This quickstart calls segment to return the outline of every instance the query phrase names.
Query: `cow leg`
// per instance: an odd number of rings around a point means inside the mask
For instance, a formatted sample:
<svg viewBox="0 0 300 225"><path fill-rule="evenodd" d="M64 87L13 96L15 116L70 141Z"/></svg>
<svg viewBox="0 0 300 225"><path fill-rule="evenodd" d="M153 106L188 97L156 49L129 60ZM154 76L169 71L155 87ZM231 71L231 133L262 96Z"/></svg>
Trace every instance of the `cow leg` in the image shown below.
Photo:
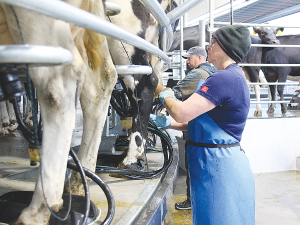
<svg viewBox="0 0 300 225"><path fill-rule="evenodd" d="M7 130L9 123L9 116L7 110L6 102L5 101L1 101L3 102L0 102L0 135L4 136L8 134L9 134L8 129Z"/></svg>
<svg viewBox="0 0 300 225"><path fill-rule="evenodd" d="M129 149L127 155L118 167L122 169L140 170L142 169L140 165L139 160L144 160L144 147L146 142L147 136L147 130L150 112L151 112L152 106L153 97L158 83L158 79L157 74L153 72L150 76L142 76L139 81L138 85L136 87L136 91L132 89L128 91L132 95L129 98L132 105L135 110L133 110L133 121L132 132L130 138ZM135 93L138 93L136 98ZM129 87L128 85L125 86Z"/></svg>
<svg viewBox="0 0 300 225"><path fill-rule="evenodd" d="M283 90L284 92L284 85L278 85L277 87L277 91L279 95L280 99L280 101L284 101ZM281 110L282 114L285 114L287 111L287 107L285 103L280 103L281 105Z"/></svg>
<svg viewBox="0 0 300 225"><path fill-rule="evenodd" d="M24 119L24 124L25 124L27 128L31 129L33 126L32 110L31 100L30 102L29 98L25 97L27 98L26 105L26 109Z"/></svg>
<svg viewBox="0 0 300 225"><path fill-rule="evenodd" d="M13 106L9 101L6 102L7 106L7 109L10 122L9 128L8 129L10 133L14 132L18 127L17 121Z"/></svg>
<svg viewBox="0 0 300 225"><path fill-rule="evenodd" d="M275 94L276 90L275 87L277 86L273 85L270 85L269 88L270 88L271 98L272 101L276 101L276 92ZM267 111L267 113L272 114L274 114L275 110L275 103L271 103Z"/></svg>
<svg viewBox="0 0 300 225"><path fill-rule="evenodd" d="M82 140L78 154L79 159L84 167L92 171L95 171L96 164L101 137L107 114L112 92L117 80L117 74L108 47L107 41L105 36L79 28L72 29L74 37L75 43L87 65L89 65L80 96L81 105L83 113L83 129ZM84 195L83 185L79 173L73 172L71 179L71 194ZM85 8L93 13L93 10L98 11L94 14L104 18L104 9L101 1L94 1L94 4L88 4L90 8ZM91 49L93 50L94 54L91 54ZM66 185L65 190L69 191ZM87 46L89 42L92 46ZM96 14L102 11L102 14Z"/></svg>
<svg viewBox="0 0 300 225"><path fill-rule="evenodd" d="M107 53L103 54L107 56L106 63L101 67L101 71L91 72L86 79L82 90L80 98L83 115L83 131L82 140L78 154L78 156L81 162L82 166L92 171L95 171L97 157L103 129L107 115L112 91L117 80L117 75L108 51ZM73 172L71 179L71 194L84 195L83 185L79 173ZM68 187L65 187L67 191Z"/></svg>
<svg viewBox="0 0 300 225"><path fill-rule="evenodd" d="M254 116L259 117L263 116L262 115L262 111L260 102L259 104L258 102L256 105L256 110L254 112ZM255 93L257 101L260 101L260 86L258 85L254 85Z"/></svg>
<svg viewBox="0 0 300 225"><path fill-rule="evenodd" d="M244 73L246 79L248 83L254 82L252 83L257 83L259 79L258 79L260 67L242 67L242 69ZM254 116L256 117L260 117L262 116L262 112L261 105L262 104L258 103L256 104L256 108L254 112ZM258 85L254 85L254 88L257 102L258 101L260 101L260 86Z"/></svg>
<svg viewBox="0 0 300 225"><path fill-rule="evenodd" d="M291 69L289 68L284 67L280 67L279 69L278 67L278 82L281 83L285 83L287 79L288 74L290 74ZM279 95L281 101L284 101L284 97L283 94L285 86L286 85L278 85L277 87L277 91ZM282 114L285 114L287 111L287 107L285 103L281 103L281 110Z"/></svg>
<svg viewBox="0 0 300 225"><path fill-rule="evenodd" d="M43 141L42 146L41 171L36 184L32 200L28 208L24 209L18 220L13 224L36 225L41 225L48 224L50 213L45 203L44 196L49 207L56 213L62 205L62 196L66 167L71 141L73 129L75 125L75 116L76 90L80 89L81 82L85 67L81 58L74 44L71 33L69 24L45 16L20 9L16 7L15 10L18 17L24 38L26 43L31 44L59 46L70 50L73 55L73 61L71 65L66 66L44 67L34 67L30 69L30 75L36 88L43 122ZM2 5L5 10L7 21L14 38L15 43L22 43L20 39L20 30L16 24L14 15L11 11L11 7L7 5Z"/></svg>
<svg viewBox="0 0 300 225"><path fill-rule="evenodd" d="M32 76L43 74L42 81L33 76L33 81L36 87L38 96L43 123L43 140L42 144L41 173L39 175L32 200L28 208L23 211L16 224L47 224L50 214L44 200L44 195L48 204L52 211L57 212L62 205L62 194L69 149L71 144L72 132L75 125L75 108L77 84L75 77L64 76L65 72L69 75L74 75L80 71L75 71L70 67L66 68L62 67L50 68L41 68L31 72ZM59 73L61 76L57 77Z"/></svg>

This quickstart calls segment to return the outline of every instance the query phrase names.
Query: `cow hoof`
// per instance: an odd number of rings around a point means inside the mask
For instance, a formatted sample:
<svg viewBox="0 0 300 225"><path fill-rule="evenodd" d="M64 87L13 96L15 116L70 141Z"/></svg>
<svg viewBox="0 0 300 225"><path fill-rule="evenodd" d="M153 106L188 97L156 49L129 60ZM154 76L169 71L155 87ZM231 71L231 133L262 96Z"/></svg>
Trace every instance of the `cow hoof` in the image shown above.
<svg viewBox="0 0 300 225"><path fill-rule="evenodd" d="M8 132L11 133L15 132L17 130L18 126L18 124L16 123L13 124L13 122L8 128Z"/></svg>
<svg viewBox="0 0 300 225"><path fill-rule="evenodd" d="M255 117L262 117L262 111L255 111L254 114Z"/></svg>
<svg viewBox="0 0 300 225"><path fill-rule="evenodd" d="M121 162L118 166L117 168L121 170L139 171L143 171L144 169L144 168L141 163L132 163L128 165L126 165ZM119 178L129 178L121 174L112 173L110 174L109 175L109 176Z"/></svg>
<svg viewBox="0 0 300 225"><path fill-rule="evenodd" d="M275 111L274 108L270 107L267 112L269 114L274 114Z"/></svg>
<svg viewBox="0 0 300 225"><path fill-rule="evenodd" d="M139 162L135 163L132 163L128 165L126 165L121 162L118 166L118 169L126 170L139 171L143 171L144 169L143 165Z"/></svg>

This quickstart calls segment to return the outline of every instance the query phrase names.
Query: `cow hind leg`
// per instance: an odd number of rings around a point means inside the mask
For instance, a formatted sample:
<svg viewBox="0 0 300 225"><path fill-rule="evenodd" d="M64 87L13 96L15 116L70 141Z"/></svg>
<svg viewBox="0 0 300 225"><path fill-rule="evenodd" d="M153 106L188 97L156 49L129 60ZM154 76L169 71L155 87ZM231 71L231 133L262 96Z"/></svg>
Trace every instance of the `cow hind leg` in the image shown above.
<svg viewBox="0 0 300 225"><path fill-rule="evenodd" d="M139 170L143 169L140 164L140 160L144 160L145 156L145 147L147 136L147 130L150 112L151 112L153 99L159 79L154 71L150 76L143 76L136 87L137 91L131 90L133 96L136 92L138 97L132 96L131 101L132 105L136 108L134 111L132 132L130 138L129 149L127 155L118 167L122 169ZM135 100L138 99L138 101Z"/></svg>
<svg viewBox="0 0 300 225"><path fill-rule="evenodd" d="M275 87L274 85L270 85L269 88L270 88L271 98L272 101L275 101L276 99ZM274 114L275 110L275 103L271 103L267 111L268 114Z"/></svg>
<svg viewBox="0 0 300 225"><path fill-rule="evenodd" d="M254 112L254 116L256 117L260 117L262 116L262 112L261 105L262 104L258 103L256 105L256 110ZM254 85L255 93L257 101L260 101L260 86L258 85Z"/></svg>
<svg viewBox="0 0 300 225"><path fill-rule="evenodd" d="M92 171L95 171L99 146L100 145L103 128L107 117L108 109L112 91L117 80L117 74L107 49L107 52L102 54L105 58L99 70L94 72L89 69L89 71L87 75L82 89L80 98L83 115L83 132L82 139L78 155L79 159L84 167ZM84 191L82 181L79 173L73 172L71 179L71 194L84 195ZM64 190L69 191L67 185Z"/></svg>
<svg viewBox="0 0 300 225"><path fill-rule="evenodd" d="M9 128L8 129L10 133L15 132L18 127L18 125L15 113L13 107L13 105L8 101L5 103L7 104L7 108L10 122Z"/></svg>
<svg viewBox="0 0 300 225"><path fill-rule="evenodd" d="M48 224L50 213L47 206L48 205L52 211L57 212L62 205L62 194L66 168L73 130L75 125L75 109L77 82L74 77L56 77L64 72L69 75L74 74L72 71L63 71L61 67L56 67L54 72L55 76L51 76L53 70L46 68L32 69L38 71L32 71L33 81L36 87L39 100L41 113L43 121L43 133L42 152L40 172L38 178L35 188L33 197L29 207L24 210L15 224L29 224L33 225ZM42 80L37 79L34 74L43 74ZM44 197L47 202L45 204Z"/></svg>
<svg viewBox="0 0 300 225"><path fill-rule="evenodd" d="M284 85L278 85L277 87L277 91L280 97L280 101L284 101L283 90L284 92ZM282 114L285 114L287 111L287 107L285 103L281 103L281 110Z"/></svg>

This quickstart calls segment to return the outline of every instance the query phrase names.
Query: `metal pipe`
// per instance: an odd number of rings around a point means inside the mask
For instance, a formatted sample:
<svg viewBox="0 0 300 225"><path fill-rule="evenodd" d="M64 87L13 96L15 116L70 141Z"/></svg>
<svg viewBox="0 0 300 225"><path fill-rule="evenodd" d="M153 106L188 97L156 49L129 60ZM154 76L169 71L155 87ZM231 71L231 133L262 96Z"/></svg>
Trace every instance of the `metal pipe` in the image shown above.
<svg viewBox="0 0 300 225"><path fill-rule="evenodd" d="M210 12L209 17L209 22L210 20L209 28L209 32L211 32L209 33L214 32L214 19L213 4L213 0L210 0L209 5L209 14Z"/></svg>
<svg viewBox="0 0 300 225"><path fill-rule="evenodd" d="M205 22L204 20L200 20L199 23L199 46L203 48L205 48Z"/></svg>
<svg viewBox="0 0 300 225"><path fill-rule="evenodd" d="M250 101L250 104L255 104L262 103L260 104L273 103L290 103L290 101Z"/></svg>
<svg viewBox="0 0 300 225"><path fill-rule="evenodd" d="M246 23L242 23L244 26L265 27L278 27L293 28L300 28L300 26L291 26L285 25L283 26L282 24L280 25L262 24ZM215 22L215 24L220 25L230 25L230 23L226 22ZM240 23L233 23L233 25L235 25L240 24Z"/></svg>
<svg viewBox="0 0 300 225"><path fill-rule="evenodd" d="M166 15L161 6L158 2L157 0L140 0L146 7L161 25L166 28L166 31L168 35L168 41L167 50L170 48L173 42L173 33L172 28L170 24L171 24L169 19Z"/></svg>
<svg viewBox="0 0 300 225"><path fill-rule="evenodd" d="M186 1L167 14L168 18L170 19L170 23L172 23L174 22L184 14L188 12L191 8L204 1L202 0L188 0Z"/></svg>
<svg viewBox="0 0 300 225"><path fill-rule="evenodd" d="M19 7L54 18L62 20L93 31L99 33L109 36L122 41L129 44L158 56L163 60L169 65L170 61L167 55L161 50L152 44L137 36L109 22L83 10L82 10L62 1L40 0L39 1L33 0L0 0L0 2L6 3L15 6Z"/></svg>
<svg viewBox="0 0 300 225"><path fill-rule="evenodd" d="M230 24L233 25L233 0L230 0Z"/></svg>
<svg viewBox="0 0 300 225"><path fill-rule="evenodd" d="M243 63L237 64L240 66L257 66L272 67L300 67L300 64L254 64L248 63L250 64Z"/></svg>
<svg viewBox="0 0 300 225"><path fill-rule="evenodd" d="M251 44L252 47L269 47L273 48L274 46L274 48L287 47L300 47L300 45L284 45L278 44L280 45L270 44Z"/></svg>
<svg viewBox="0 0 300 225"><path fill-rule="evenodd" d="M249 83L247 84L256 85L286 85L295 86L300 84L298 82L294 83L277 82L268 82L270 83L266 82L262 83L258 82L254 83L253 81L253 83Z"/></svg>
<svg viewBox="0 0 300 225"><path fill-rule="evenodd" d="M136 74L134 75L141 74L151 74L152 72L152 68L150 66L136 65L116 65L115 67L118 75L129 75Z"/></svg>
<svg viewBox="0 0 300 225"><path fill-rule="evenodd" d="M162 41L162 50L165 52L167 52L167 45L166 47L167 39L167 34L165 29L167 28L163 28Z"/></svg>
<svg viewBox="0 0 300 225"><path fill-rule="evenodd" d="M181 80L184 79L185 75L184 72L184 68L182 54L183 56L183 16L181 16L180 19L180 76ZM182 2L184 1L182 0L180 1L181 5L185 3Z"/></svg>
<svg viewBox="0 0 300 225"><path fill-rule="evenodd" d="M12 63L29 64L29 66L51 66L63 64L71 64L73 60L73 56L70 51L61 47L47 46L33 45L29 45L0 45L0 63Z"/></svg>

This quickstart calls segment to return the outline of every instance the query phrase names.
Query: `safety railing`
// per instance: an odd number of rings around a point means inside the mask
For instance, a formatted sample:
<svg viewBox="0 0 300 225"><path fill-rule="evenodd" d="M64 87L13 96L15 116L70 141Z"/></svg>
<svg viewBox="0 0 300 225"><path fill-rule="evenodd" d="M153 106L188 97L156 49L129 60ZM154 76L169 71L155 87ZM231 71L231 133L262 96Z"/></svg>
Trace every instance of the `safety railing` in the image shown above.
<svg viewBox="0 0 300 225"><path fill-rule="evenodd" d="M264 85L268 86L275 85L277 88L277 85L294 86L298 86L300 84L297 82L288 83L286 82L260 82L256 83L255 82L251 83L247 83L250 85ZM269 100L270 96L270 90L268 87L268 98L264 98L268 100L260 101L262 100L257 101L253 101L253 100L249 103L254 104L262 104L279 103L287 103L291 102L286 100L285 101L275 100L276 101ZM261 97L260 99L262 99Z"/></svg>
<svg viewBox="0 0 300 225"><path fill-rule="evenodd" d="M0 0L0 2L23 8L28 10L48 16L54 18L59 19L64 21L93 31L99 33L109 36L122 41L129 44L158 56L168 64L170 63L168 56L161 50L152 44L137 36L105 20L95 16L92 14L71 5L62 1L40 0L41 1L31 0Z"/></svg>

